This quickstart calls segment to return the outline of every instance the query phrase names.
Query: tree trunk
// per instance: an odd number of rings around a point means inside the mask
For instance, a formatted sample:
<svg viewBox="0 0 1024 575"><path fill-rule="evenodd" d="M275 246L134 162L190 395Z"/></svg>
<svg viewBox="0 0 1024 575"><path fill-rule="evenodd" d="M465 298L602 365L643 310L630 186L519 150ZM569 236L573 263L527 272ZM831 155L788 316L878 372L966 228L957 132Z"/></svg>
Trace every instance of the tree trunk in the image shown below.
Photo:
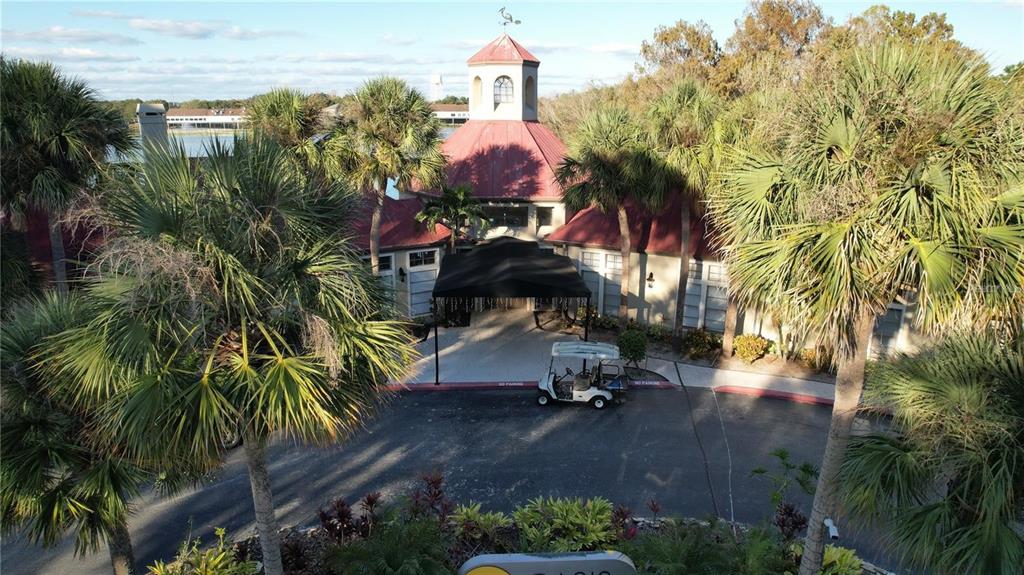
<svg viewBox="0 0 1024 575"><path fill-rule="evenodd" d="M620 250L622 262L620 278L620 291L619 314L622 327L628 326L628 309L629 285L631 278L631 242L627 211L622 204L618 208L618 218L620 237Z"/></svg>
<svg viewBox="0 0 1024 575"><path fill-rule="evenodd" d="M857 408L863 391L868 350L875 322L875 315L869 311L863 313L857 322L854 346L848 359L844 360L837 371L834 406L824 453L820 469L799 571L799 575L817 575L821 570L826 533L823 521L831 516L834 520L835 504L836 478L844 458Z"/></svg>
<svg viewBox="0 0 1024 575"><path fill-rule="evenodd" d="M266 575L283 575L283 569L278 529L264 447L255 440L246 438L243 443L252 491L256 522L256 527L261 547L264 571Z"/></svg>
<svg viewBox="0 0 1024 575"><path fill-rule="evenodd" d="M691 211L688 197L684 197L681 202L680 255L679 277L677 283L675 315L672 336L672 348L678 354L681 350L682 346L685 309L685 302L689 276L691 243L690 230Z"/></svg>
<svg viewBox="0 0 1024 575"><path fill-rule="evenodd" d="M736 329L738 318L738 306L735 298L730 295L728 299L723 338L722 341L722 356L727 359L732 357L734 340L736 333Z"/></svg>
<svg viewBox="0 0 1024 575"><path fill-rule="evenodd" d="M59 294L66 295L68 291L65 258L65 249L63 239L62 227L53 214L48 214L47 219L51 249L53 275L55 288Z"/></svg>
<svg viewBox="0 0 1024 575"><path fill-rule="evenodd" d="M375 191L374 205L371 217L369 243L371 270L373 274L379 274L379 260L380 228L386 190L386 187L381 187L380 191Z"/></svg>
<svg viewBox="0 0 1024 575"><path fill-rule="evenodd" d="M132 544L130 536L126 523L122 521L114 528L113 532L108 534L107 539L109 553L111 561L112 571L114 575L135 575L137 572L135 566L135 562Z"/></svg>

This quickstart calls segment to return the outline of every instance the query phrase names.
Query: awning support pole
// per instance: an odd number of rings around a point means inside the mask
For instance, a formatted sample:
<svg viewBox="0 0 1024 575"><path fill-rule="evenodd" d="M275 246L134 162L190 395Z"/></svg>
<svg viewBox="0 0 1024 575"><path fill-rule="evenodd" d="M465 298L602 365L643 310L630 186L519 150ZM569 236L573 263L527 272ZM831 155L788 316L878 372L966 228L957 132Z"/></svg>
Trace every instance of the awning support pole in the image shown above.
<svg viewBox="0 0 1024 575"><path fill-rule="evenodd" d="M435 385L439 385L439 354L438 331L439 316L436 303L436 298L432 298L432 305L434 321L434 327L433 325L434 335L435 368Z"/></svg>
<svg viewBox="0 0 1024 575"><path fill-rule="evenodd" d="M584 326L585 330L584 335L584 341L589 341L590 313L591 298L588 294L586 301L585 313L584 318Z"/></svg>
<svg viewBox="0 0 1024 575"><path fill-rule="evenodd" d="M591 312L590 303L591 305L591 297L592 296L588 295L586 301L585 313L584 318L584 341L589 341L589 332ZM587 363L584 358L582 368L585 373L587 367Z"/></svg>

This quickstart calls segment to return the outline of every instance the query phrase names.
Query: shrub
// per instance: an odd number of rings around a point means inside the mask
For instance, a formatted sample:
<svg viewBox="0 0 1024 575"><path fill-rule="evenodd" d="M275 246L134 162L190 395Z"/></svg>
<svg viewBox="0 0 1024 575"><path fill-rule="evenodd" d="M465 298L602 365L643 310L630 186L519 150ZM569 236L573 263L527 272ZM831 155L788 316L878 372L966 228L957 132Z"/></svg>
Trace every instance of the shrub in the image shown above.
<svg viewBox="0 0 1024 575"><path fill-rule="evenodd" d="M639 329L627 329L620 334L618 338L618 345L622 359L633 363L634 365L646 358L647 344L647 337L644 332Z"/></svg>
<svg viewBox="0 0 1024 575"><path fill-rule="evenodd" d="M356 573L364 575L395 575L413 573L428 575L448 575L452 572L447 565L447 547L439 525L433 520L391 521L380 526L365 540L358 540L338 545L327 551L325 564L334 573L346 575Z"/></svg>
<svg viewBox="0 0 1024 575"><path fill-rule="evenodd" d="M664 575L688 575L692 573L734 573L736 552L731 542L731 535L714 523L710 525L666 523L659 531L646 533L631 541L620 544L619 549L633 560L638 573Z"/></svg>
<svg viewBox="0 0 1024 575"><path fill-rule="evenodd" d="M411 496L409 508L409 515L415 519L435 518L439 525L447 525L449 517L455 508L455 504L446 495L444 485L444 476L439 470L421 475L419 484Z"/></svg>
<svg viewBox="0 0 1024 575"><path fill-rule="evenodd" d="M735 338L734 343L735 354L746 363L750 364L766 355L772 345L772 341L758 335L748 334L743 334Z"/></svg>
<svg viewBox="0 0 1024 575"><path fill-rule="evenodd" d="M511 519L505 514L501 512L482 512L480 503L467 505L459 505L452 514L451 521L457 538L479 540L492 542L496 540L499 529L510 527L512 523Z"/></svg>
<svg viewBox="0 0 1024 575"><path fill-rule="evenodd" d="M791 541L807 527L808 519L794 504L787 502L782 502L777 506L775 515L772 519L772 525L777 527L784 540Z"/></svg>
<svg viewBox="0 0 1024 575"><path fill-rule="evenodd" d="M647 333L650 339L661 342L667 342L671 340L672 330L665 323L660 323L656 324L651 324L647 326Z"/></svg>
<svg viewBox="0 0 1024 575"><path fill-rule="evenodd" d="M854 551L849 549L829 544L825 546L822 563L821 575L861 575L863 566L863 561L857 557ZM798 543L794 543L791 547L793 554L798 561L802 554L802 545Z"/></svg>
<svg viewBox="0 0 1024 575"><path fill-rule="evenodd" d="M521 534L521 544L525 551L540 552L544 551L567 552L596 549L613 541L615 537L612 521L612 504L605 499L597 498L588 500L557 498L537 498L520 507L514 511L513 516Z"/></svg>
<svg viewBox="0 0 1024 575"><path fill-rule="evenodd" d="M682 338L682 350L684 354L694 359L711 358L717 355L720 349L722 344L720 336L702 328L688 331Z"/></svg>
<svg viewBox="0 0 1024 575"><path fill-rule="evenodd" d="M198 539L183 542L174 560L169 564L159 561L148 567L149 575L255 575L258 571L256 562L236 560L234 551L225 545L225 531L222 527L215 529L218 544L210 549L202 550Z"/></svg>

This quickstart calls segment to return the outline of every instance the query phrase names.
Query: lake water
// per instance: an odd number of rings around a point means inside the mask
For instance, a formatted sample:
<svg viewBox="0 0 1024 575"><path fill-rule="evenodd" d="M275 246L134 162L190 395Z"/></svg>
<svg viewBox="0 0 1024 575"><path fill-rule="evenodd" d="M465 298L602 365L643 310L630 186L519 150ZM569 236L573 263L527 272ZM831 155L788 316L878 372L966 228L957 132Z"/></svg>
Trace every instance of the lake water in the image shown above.
<svg viewBox="0 0 1024 575"><path fill-rule="evenodd" d="M233 141L234 132L228 131L211 131L203 130L191 133L187 130L171 130L169 133L170 138L182 144L191 157L205 157L207 148L212 140L217 140L228 145L230 147ZM455 131L456 127L446 126L441 129L442 138L446 140Z"/></svg>

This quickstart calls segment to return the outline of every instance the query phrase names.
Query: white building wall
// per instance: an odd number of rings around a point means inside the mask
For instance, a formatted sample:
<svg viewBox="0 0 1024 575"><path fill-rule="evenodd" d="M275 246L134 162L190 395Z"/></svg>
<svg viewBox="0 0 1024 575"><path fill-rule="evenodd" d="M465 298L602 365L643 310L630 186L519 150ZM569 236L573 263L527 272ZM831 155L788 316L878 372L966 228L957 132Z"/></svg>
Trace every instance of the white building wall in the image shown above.
<svg viewBox="0 0 1024 575"><path fill-rule="evenodd" d="M532 95L536 95L538 77L538 66L534 64L510 64L478 64L469 66L470 107L469 111L471 120L500 120L533 121L538 120L536 97L530 98L531 102L524 100L528 80L532 79L533 85ZM510 103L494 104L494 83L501 76L508 76L513 81L513 97Z"/></svg>

